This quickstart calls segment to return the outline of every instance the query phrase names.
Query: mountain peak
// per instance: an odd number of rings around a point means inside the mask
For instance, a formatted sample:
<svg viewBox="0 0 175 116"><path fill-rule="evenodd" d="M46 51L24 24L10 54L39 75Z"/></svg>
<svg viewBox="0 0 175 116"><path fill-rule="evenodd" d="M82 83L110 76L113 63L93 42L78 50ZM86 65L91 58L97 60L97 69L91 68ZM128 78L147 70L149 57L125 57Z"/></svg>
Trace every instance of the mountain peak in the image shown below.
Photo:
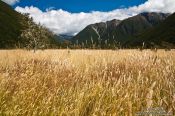
<svg viewBox="0 0 175 116"><path fill-rule="evenodd" d="M114 19L110 21L93 24L92 24L88 26L73 38L73 42L77 40L81 43L81 42L86 43L84 42L91 44L91 40L92 38L94 43L94 40L96 44L104 44L107 42L111 44L113 44L117 42L124 43L130 38L133 36L138 34L145 30L150 28L160 23L164 20L169 16L168 14L151 12L145 12L132 17L126 19L121 21L116 19ZM100 43L99 41L100 38Z"/></svg>
<svg viewBox="0 0 175 116"><path fill-rule="evenodd" d="M153 25L156 25L160 22L166 19L170 14L166 13L162 13L152 12L145 12L138 15L139 16L146 18L145 19Z"/></svg>

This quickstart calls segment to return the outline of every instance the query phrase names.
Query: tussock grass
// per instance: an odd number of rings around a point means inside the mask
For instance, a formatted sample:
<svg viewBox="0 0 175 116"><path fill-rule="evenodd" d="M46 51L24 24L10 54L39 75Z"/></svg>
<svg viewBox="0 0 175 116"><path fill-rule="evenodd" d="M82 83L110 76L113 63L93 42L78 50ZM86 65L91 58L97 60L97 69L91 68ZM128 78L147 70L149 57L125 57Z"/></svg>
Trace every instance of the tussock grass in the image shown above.
<svg viewBox="0 0 175 116"><path fill-rule="evenodd" d="M52 50L38 51L34 54L33 52L21 50L15 50L7 51L0 51L0 115L44 115L80 116L104 116L108 115L113 116L133 116L142 109L156 107L163 107L168 112L175 112L175 50L167 51L159 50L155 52L147 50L146 51L130 50L107 51L93 50Z"/></svg>

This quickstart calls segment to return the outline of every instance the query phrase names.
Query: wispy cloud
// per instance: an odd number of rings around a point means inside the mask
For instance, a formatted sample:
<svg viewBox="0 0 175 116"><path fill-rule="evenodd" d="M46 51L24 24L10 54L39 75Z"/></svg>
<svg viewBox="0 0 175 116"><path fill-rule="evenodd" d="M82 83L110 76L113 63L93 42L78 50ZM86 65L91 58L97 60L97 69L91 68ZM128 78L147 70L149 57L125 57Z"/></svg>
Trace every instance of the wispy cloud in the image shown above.
<svg viewBox="0 0 175 116"><path fill-rule="evenodd" d="M45 11L46 12L41 11L39 8L35 7L32 6L23 8L21 7L16 7L16 11L23 13L28 13L33 17L35 22L39 23L39 22L44 25L55 33L58 34L68 34L73 35L77 33L87 26L87 25L98 22L110 20L115 19L124 19L142 12L160 12L171 13L175 11L175 0L149 0L145 2L145 3L138 6L135 6L127 8L122 8L118 9L108 12L103 12L95 11L88 13L80 12L82 13L72 13L65 11L61 9L57 10L50 9Z"/></svg>
<svg viewBox="0 0 175 116"><path fill-rule="evenodd" d="M55 7L50 7L46 9L47 12L55 9Z"/></svg>

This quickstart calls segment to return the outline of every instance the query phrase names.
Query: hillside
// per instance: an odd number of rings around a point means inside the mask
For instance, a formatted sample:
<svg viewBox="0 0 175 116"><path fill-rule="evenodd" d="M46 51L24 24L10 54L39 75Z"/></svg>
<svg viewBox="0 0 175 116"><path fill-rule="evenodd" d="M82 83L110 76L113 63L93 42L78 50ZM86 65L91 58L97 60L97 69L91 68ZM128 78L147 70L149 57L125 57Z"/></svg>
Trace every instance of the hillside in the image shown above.
<svg viewBox="0 0 175 116"><path fill-rule="evenodd" d="M0 49L7 49L18 48L22 48L26 47L26 45L28 41L23 38L20 37L21 33L22 33L21 31L27 28L27 24L28 24L26 19L27 17L15 11L15 10L5 3L1 1L0 2L0 42ZM50 34L49 29L47 33L48 38L44 40L40 40L47 44L47 47L51 47L56 46L57 43L56 42L54 39L54 37Z"/></svg>
<svg viewBox="0 0 175 116"><path fill-rule="evenodd" d="M1 1L0 2L0 42L1 40L0 44L0 48L9 48L9 47L11 48L16 46L19 41L20 41L18 37L20 34L20 30L22 29L22 25L20 23L22 16L22 15L13 10L10 6L5 3Z"/></svg>
<svg viewBox="0 0 175 116"><path fill-rule="evenodd" d="M170 14L157 13L151 12L153 13L142 13L133 17L126 19L122 21L116 20L94 24L88 26L74 37L72 40L74 44L78 44L76 43L83 44L81 43L88 44L92 44L93 41L93 44L100 45L102 48L107 46L104 45L108 44L112 45L113 44L118 44L118 43L122 44L129 40L131 37L136 35L144 31L145 30L157 25L167 18L169 15Z"/></svg>
<svg viewBox="0 0 175 116"><path fill-rule="evenodd" d="M160 48L175 48L175 13L170 16L164 21L160 24L140 34L134 37L133 40L126 43L125 42L125 46L127 44L133 47L136 46L140 46L144 43L143 42L145 43L145 47L154 47L156 46Z"/></svg>
<svg viewBox="0 0 175 116"><path fill-rule="evenodd" d="M116 30L117 25L121 22L118 20L113 20L111 21L98 23L89 25L83 30L74 37L73 37L72 41L74 42L72 43L78 44L76 43L83 44L81 43L88 44L101 44L99 43L99 39L101 39L108 38L105 36L109 36L109 34L113 32L115 30ZM105 41L100 41L103 42Z"/></svg>

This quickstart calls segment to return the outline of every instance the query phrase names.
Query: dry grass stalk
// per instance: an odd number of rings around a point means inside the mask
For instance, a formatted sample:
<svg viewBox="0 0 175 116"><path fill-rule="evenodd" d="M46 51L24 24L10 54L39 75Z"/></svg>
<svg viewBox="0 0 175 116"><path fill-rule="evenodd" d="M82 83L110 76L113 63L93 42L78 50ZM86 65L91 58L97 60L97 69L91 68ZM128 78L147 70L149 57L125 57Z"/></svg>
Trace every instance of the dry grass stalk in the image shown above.
<svg viewBox="0 0 175 116"><path fill-rule="evenodd" d="M156 107L160 106L165 108L165 110L175 112L175 50L167 51L158 50L157 52L148 51L126 50L111 51L89 50L53 50L37 51L34 55L33 52L20 50L13 50L11 51L0 51L0 115L64 115L79 116L77 115L85 116L90 115L99 116L103 115L116 116L125 116L127 115L134 116L136 112L141 111L142 108Z"/></svg>

